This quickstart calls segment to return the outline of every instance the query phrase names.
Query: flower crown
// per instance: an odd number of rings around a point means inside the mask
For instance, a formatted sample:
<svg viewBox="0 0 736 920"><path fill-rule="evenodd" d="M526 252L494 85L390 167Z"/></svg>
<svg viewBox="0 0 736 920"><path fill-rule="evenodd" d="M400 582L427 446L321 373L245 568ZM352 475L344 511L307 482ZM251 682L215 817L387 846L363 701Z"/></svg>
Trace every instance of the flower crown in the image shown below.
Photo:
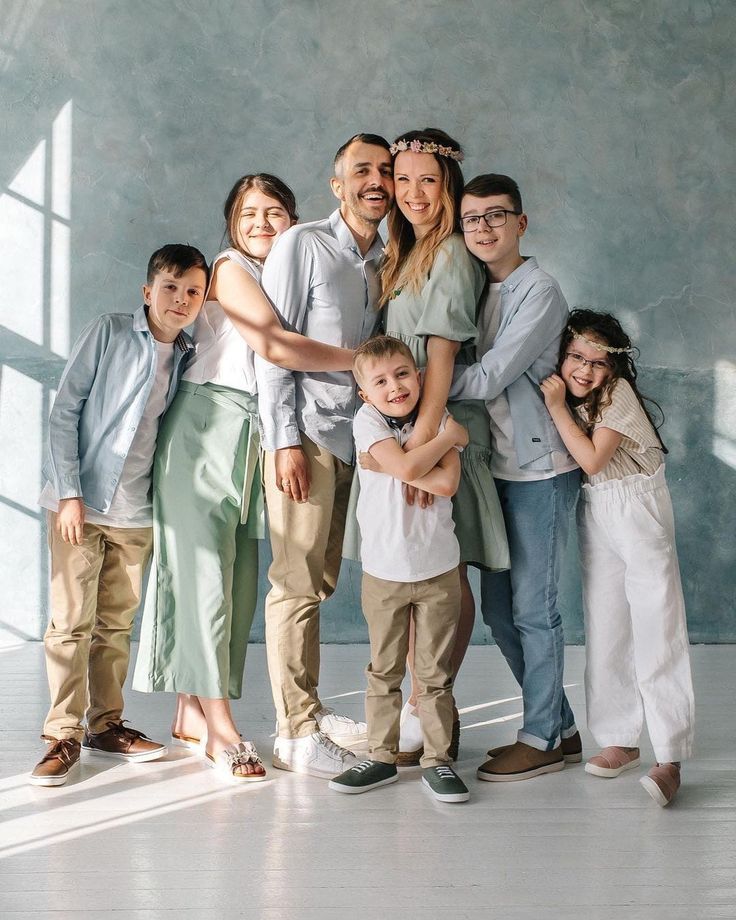
<svg viewBox="0 0 736 920"><path fill-rule="evenodd" d="M461 151L447 146L443 146L431 141L425 142L416 139L409 141L402 139L390 145L390 152L393 157L400 152L410 151L416 153L426 153L435 154L452 159L459 163L463 161L464 155Z"/></svg>
<svg viewBox="0 0 736 920"><path fill-rule="evenodd" d="M599 351L615 354L630 353L634 350L632 347L616 347L591 340L581 333L577 332L570 327L568 327L568 332L572 333L572 338L576 340L582 340L588 345Z"/></svg>

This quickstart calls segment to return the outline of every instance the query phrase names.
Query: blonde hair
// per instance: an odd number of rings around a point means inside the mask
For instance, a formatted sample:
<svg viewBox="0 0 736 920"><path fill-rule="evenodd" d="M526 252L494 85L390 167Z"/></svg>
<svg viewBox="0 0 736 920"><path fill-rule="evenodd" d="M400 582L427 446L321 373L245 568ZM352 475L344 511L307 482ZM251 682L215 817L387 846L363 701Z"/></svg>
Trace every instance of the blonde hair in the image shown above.
<svg viewBox="0 0 736 920"><path fill-rule="evenodd" d="M361 372L360 366L364 362L370 360L374 361L400 354L416 369L415 359L410 349L402 340L390 335L376 335L363 342L354 353L352 365L354 376L359 379Z"/></svg>
<svg viewBox="0 0 736 920"><path fill-rule="evenodd" d="M389 238L380 272L382 291L379 304L383 308L404 286L414 293L420 290L430 272L440 244L459 229L459 211L463 190L463 176L457 161L437 153L432 153L440 168L442 186L440 194L440 216L437 224L421 239L416 239L413 228L395 203L388 217ZM460 145L446 133L438 129L427 128L402 134L399 138L407 142L434 143L440 146L453 148L461 152Z"/></svg>

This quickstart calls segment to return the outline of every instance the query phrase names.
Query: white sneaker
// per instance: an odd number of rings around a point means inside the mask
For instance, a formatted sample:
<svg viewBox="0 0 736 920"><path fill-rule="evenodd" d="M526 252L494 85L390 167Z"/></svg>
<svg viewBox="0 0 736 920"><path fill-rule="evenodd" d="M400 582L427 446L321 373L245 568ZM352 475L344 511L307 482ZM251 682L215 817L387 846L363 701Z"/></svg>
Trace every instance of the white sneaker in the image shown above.
<svg viewBox="0 0 736 920"><path fill-rule="evenodd" d="M320 731L302 738L290 739L277 737L274 745L273 766L280 769L301 774L331 779L358 764L358 758L349 751L337 745Z"/></svg>
<svg viewBox="0 0 736 920"><path fill-rule="evenodd" d="M367 722L357 722L346 716L336 714L334 710L329 708L323 708L314 716L320 731L336 744L348 748L364 744L367 740Z"/></svg>
<svg viewBox="0 0 736 920"><path fill-rule="evenodd" d="M408 702L403 705L400 717L400 728L399 751L408 753L418 751L423 748L424 739L419 718L416 709Z"/></svg>

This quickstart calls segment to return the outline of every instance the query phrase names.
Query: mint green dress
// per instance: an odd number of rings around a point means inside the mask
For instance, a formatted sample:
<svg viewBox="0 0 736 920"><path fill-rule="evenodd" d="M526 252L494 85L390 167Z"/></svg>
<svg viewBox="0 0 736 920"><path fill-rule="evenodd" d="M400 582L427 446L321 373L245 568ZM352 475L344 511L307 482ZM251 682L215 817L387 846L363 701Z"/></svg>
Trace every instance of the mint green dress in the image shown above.
<svg viewBox="0 0 736 920"><path fill-rule="evenodd" d="M463 344L456 358L456 364L470 364L475 362L476 321L479 302L485 282L483 269L469 254L460 236L456 234L442 242L427 280L419 291L413 292L404 288L388 303L384 320L385 332L399 338L409 346L419 369L427 367L427 340L431 335ZM509 568L509 553L502 513L490 466L491 442L489 418L483 400L458 400L448 402L448 409L454 418L469 431L470 442L461 455L461 482L452 503L456 535L460 545L461 561L489 571L499 571Z"/></svg>

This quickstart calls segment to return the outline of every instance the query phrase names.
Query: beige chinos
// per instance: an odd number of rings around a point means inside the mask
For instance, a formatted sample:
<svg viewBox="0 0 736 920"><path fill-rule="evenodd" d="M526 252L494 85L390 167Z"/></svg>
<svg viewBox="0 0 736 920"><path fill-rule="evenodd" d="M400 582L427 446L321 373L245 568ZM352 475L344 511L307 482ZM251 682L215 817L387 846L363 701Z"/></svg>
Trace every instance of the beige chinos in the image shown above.
<svg viewBox="0 0 736 920"><path fill-rule="evenodd" d="M412 583L388 581L363 573L362 604L370 635L371 662L366 670L368 681L366 700L369 755L372 760L394 764L399 750L400 716L402 705L401 684L405 674L409 639L409 621L413 616L415 627L415 671L421 690L417 698L420 722L424 739L424 751L419 764L424 768L450 762L448 751L451 740L454 702L452 693L453 681L451 658L460 611L460 586L458 569L428 579Z"/></svg>
<svg viewBox="0 0 736 920"><path fill-rule="evenodd" d="M299 503L287 497L277 487L275 479L275 455L266 452L264 464L264 477L273 561L268 573L272 588L266 599L265 614L267 657L273 696L277 712L279 737L288 738L305 737L318 730L314 715L321 707L318 692L320 658L319 631L320 602L331 596L335 589L341 561L343 534L354 468L302 434L302 445L309 463L310 485L308 502Z"/></svg>
<svg viewBox="0 0 736 920"><path fill-rule="evenodd" d="M108 721L120 721L123 709L122 690L128 670L132 625L140 602L143 571L151 553L152 528L118 528L84 523L82 544L78 546L65 542L57 530L55 512L48 512L48 538L51 555L51 618L44 637L45 652L51 704L44 726L44 736L51 739L82 739L85 712L90 733L106 731Z"/></svg>

